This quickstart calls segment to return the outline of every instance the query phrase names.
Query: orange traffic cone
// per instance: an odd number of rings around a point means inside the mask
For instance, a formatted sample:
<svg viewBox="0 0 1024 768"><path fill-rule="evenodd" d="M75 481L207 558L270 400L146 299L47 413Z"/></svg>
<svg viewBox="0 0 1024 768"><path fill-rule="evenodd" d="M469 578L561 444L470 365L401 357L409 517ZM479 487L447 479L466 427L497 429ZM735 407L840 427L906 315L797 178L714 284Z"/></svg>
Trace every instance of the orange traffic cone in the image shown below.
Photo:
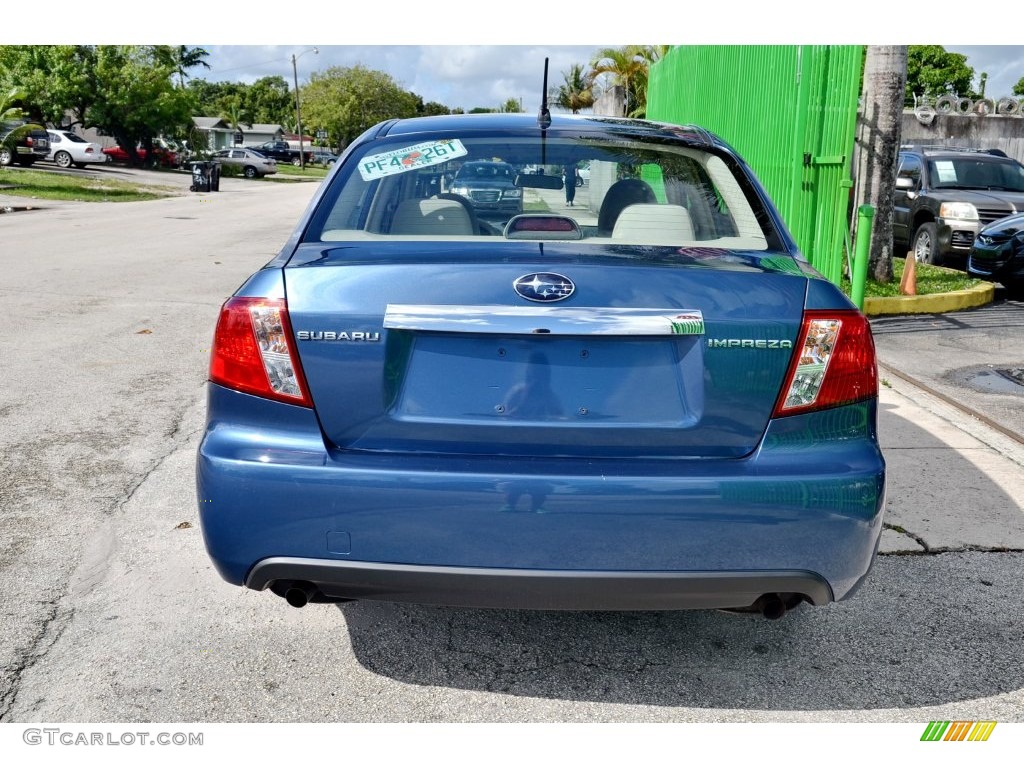
<svg viewBox="0 0 1024 768"><path fill-rule="evenodd" d="M916 285L916 257L913 251L909 251L906 256L900 286L900 295L917 296Z"/></svg>

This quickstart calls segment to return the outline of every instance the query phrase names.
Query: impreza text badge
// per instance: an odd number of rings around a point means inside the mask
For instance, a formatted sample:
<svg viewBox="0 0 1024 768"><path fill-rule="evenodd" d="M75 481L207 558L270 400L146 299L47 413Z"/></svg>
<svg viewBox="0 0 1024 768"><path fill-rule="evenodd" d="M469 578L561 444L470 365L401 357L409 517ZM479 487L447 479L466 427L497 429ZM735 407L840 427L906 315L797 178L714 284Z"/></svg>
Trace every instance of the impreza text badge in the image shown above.
<svg viewBox="0 0 1024 768"><path fill-rule="evenodd" d="M556 273L531 273L515 279L514 289L519 296L530 301L547 303L564 300L573 294L576 285L568 278Z"/></svg>

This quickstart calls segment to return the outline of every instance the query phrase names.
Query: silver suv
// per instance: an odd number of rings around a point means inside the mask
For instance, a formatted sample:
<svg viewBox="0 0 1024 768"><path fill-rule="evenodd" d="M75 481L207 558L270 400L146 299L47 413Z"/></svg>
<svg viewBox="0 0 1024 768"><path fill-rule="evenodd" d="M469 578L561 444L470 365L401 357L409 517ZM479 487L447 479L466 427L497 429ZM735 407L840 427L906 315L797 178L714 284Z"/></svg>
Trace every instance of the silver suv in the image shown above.
<svg viewBox="0 0 1024 768"><path fill-rule="evenodd" d="M894 199L893 235L897 253L912 249L918 262L962 267L980 229L994 221L1024 209L1024 166L998 150L962 149L954 147L934 147L904 146L900 152Z"/></svg>

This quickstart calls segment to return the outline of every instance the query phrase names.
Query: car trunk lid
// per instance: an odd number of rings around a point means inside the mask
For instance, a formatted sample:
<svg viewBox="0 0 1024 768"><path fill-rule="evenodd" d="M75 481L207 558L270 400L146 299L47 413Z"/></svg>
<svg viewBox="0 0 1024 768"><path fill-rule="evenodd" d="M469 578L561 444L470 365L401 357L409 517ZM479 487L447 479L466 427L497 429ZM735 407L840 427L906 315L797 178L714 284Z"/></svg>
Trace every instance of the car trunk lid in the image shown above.
<svg viewBox="0 0 1024 768"><path fill-rule="evenodd" d="M806 277L757 269L676 267L644 262L609 265L578 259L562 262L339 263L328 260L285 269L288 305L302 367L326 438L338 448L350 450L522 456L736 458L753 451L764 432L783 383L802 319ZM524 300L512 287L519 281L537 275L565 276L576 288L566 300L548 303Z"/></svg>

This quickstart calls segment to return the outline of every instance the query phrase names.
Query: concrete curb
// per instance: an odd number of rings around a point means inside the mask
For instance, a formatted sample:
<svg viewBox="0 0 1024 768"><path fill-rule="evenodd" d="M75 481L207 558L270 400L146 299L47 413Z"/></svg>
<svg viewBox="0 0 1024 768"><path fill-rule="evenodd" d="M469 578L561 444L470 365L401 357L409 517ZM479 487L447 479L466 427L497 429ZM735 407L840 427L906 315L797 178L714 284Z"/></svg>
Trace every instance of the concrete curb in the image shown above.
<svg viewBox="0 0 1024 768"><path fill-rule="evenodd" d="M863 312L869 316L910 314L922 313L927 314L939 314L986 305L994 300L995 284L987 283L973 288L941 294L918 296L876 297L865 297Z"/></svg>

